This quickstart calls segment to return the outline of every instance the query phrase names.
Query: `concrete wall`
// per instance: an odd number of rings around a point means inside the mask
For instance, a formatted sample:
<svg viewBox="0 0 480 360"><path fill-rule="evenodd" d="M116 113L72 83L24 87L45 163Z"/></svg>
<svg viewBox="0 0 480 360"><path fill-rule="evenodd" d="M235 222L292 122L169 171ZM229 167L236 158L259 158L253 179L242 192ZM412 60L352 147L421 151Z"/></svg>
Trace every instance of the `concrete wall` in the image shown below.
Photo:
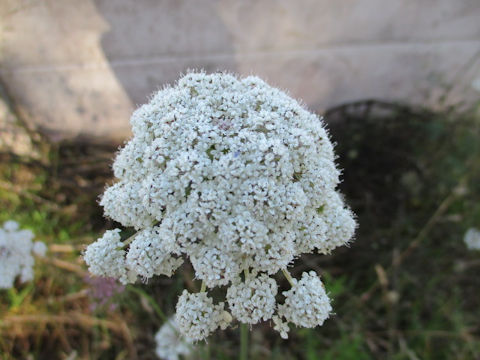
<svg viewBox="0 0 480 360"><path fill-rule="evenodd" d="M257 74L272 84L289 90L292 95L303 100L316 112L344 102L368 98L379 98L439 106L446 103L473 102L479 99L478 87L480 76L480 0L474 0L232 0L1 0L0 75L9 92L33 124L50 132L54 138L78 136L87 136L118 141L129 135L128 117L137 104L144 103L153 91L174 80L188 68L202 68L208 71L227 70L243 74Z"/></svg>

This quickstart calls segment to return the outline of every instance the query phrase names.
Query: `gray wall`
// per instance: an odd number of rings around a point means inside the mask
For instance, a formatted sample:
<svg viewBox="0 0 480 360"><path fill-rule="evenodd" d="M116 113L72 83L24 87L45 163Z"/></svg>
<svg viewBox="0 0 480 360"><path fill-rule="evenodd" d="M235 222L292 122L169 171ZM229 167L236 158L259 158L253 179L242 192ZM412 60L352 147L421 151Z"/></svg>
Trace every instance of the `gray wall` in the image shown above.
<svg viewBox="0 0 480 360"><path fill-rule="evenodd" d="M118 141L130 135L128 120L133 109L139 104L144 103L152 92L175 79L188 69L227 70L243 74L257 74L272 84L288 90L295 97L302 99L312 110L321 111L328 107L358 99L373 98L404 101L435 106L461 102L472 103L480 98L480 0L289 0L136 0L0 0L1 31L0 36L0 75L9 92L31 123L50 132L53 138L85 136Z"/></svg>

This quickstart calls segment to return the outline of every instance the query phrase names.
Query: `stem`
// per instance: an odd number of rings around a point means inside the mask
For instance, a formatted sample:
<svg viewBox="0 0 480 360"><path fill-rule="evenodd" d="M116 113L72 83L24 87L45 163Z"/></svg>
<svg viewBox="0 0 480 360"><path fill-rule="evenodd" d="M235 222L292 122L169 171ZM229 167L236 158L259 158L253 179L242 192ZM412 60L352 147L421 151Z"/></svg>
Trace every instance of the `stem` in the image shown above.
<svg viewBox="0 0 480 360"><path fill-rule="evenodd" d="M205 281L202 280L202 282L200 292L205 292L206 290L206 285Z"/></svg>
<svg viewBox="0 0 480 360"><path fill-rule="evenodd" d="M123 241L122 242L124 247L128 245L133 241L135 237L139 232L140 231L136 231L136 232ZM157 226L162 222L158 221L151 226L153 227Z"/></svg>
<svg viewBox="0 0 480 360"><path fill-rule="evenodd" d="M151 296L141 289L134 286L128 286L128 289L135 293L139 296L144 298L152 307L155 312L159 318L171 328L180 338L183 343L187 345L192 352L196 351L192 344L186 341L184 337L174 325L169 320L155 300Z"/></svg>
<svg viewBox="0 0 480 360"><path fill-rule="evenodd" d="M88 273L80 266L67 261L61 260L54 257L38 257L37 259L42 262L49 264L50 264L59 268L73 272L83 277L87 275Z"/></svg>
<svg viewBox="0 0 480 360"><path fill-rule="evenodd" d="M241 322L240 327L240 355L239 359L242 360L248 360L248 337L249 337L247 324Z"/></svg>
<svg viewBox="0 0 480 360"><path fill-rule="evenodd" d="M206 342L203 348L203 352L202 357L204 360L210 360L211 358L211 356L210 343Z"/></svg>
<svg viewBox="0 0 480 360"><path fill-rule="evenodd" d="M287 269L282 269L282 271L284 275L292 287L293 285L294 287L294 283L293 279Z"/></svg>
<svg viewBox="0 0 480 360"><path fill-rule="evenodd" d="M124 247L128 245L133 241L135 237L138 233L138 232L134 234L129 237L122 242Z"/></svg>
<svg viewBox="0 0 480 360"><path fill-rule="evenodd" d="M130 290L138 295L148 301L148 302L155 312L160 319L164 322L170 323L167 317L153 298L144 291L138 288L133 286L128 286L129 290Z"/></svg>

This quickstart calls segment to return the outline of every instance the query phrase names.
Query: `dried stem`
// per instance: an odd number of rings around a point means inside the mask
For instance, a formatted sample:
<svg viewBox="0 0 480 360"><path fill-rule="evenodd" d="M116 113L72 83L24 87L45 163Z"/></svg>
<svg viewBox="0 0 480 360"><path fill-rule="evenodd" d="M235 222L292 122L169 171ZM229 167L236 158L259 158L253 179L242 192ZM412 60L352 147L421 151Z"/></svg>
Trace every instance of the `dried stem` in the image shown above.
<svg viewBox="0 0 480 360"><path fill-rule="evenodd" d="M293 285L294 287L294 281L292 277L288 271L287 269L282 269L282 271L284 275L292 287Z"/></svg>

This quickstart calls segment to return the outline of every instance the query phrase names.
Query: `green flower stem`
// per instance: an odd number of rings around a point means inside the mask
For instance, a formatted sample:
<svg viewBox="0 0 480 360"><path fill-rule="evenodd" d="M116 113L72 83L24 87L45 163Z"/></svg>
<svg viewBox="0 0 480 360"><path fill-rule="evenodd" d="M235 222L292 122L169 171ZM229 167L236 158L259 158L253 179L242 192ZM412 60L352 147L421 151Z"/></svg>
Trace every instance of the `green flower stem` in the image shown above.
<svg viewBox="0 0 480 360"><path fill-rule="evenodd" d="M141 231L137 231L129 237L123 241L122 240L123 246L124 247L125 247L131 243L135 238L135 236ZM151 226L154 227L160 225L161 223L162 222L158 221Z"/></svg>
<svg viewBox="0 0 480 360"><path fill-rule="evenodd" d="M133 286L129 286L128 289L147 300L150 305L153 309L159 318L164 322L168 322L168 319L155 300L149 295L144 291L138 288Z"/></svg>
<svg viewBox="0 0 480 360"><path fill-rule="evenodd" d="M240 355L239 359L242 360L248 360L248 342L249 338L248 329L248 325L244 323L240 323Z"/></svg>
<svg viewBox="0 0 480 360"><path fill-rule="evenodd" d="M126 239L122 242L124 247L125 247L131 243L135 238L135 237L138 233L137 231L136 233L132 235Z"/></svg>
<svg viewBox="0 0 480 360"><path fill-rule="evenodd" d="M159 318L178 334L182 342L188 346L192 353L196 352L198 350L191 343L187 342L181 333L172 324L158 305L156 301L149 295L144 291L134 286L130 286L127 288L141 297L145 298L152 307Z"/></svg>

